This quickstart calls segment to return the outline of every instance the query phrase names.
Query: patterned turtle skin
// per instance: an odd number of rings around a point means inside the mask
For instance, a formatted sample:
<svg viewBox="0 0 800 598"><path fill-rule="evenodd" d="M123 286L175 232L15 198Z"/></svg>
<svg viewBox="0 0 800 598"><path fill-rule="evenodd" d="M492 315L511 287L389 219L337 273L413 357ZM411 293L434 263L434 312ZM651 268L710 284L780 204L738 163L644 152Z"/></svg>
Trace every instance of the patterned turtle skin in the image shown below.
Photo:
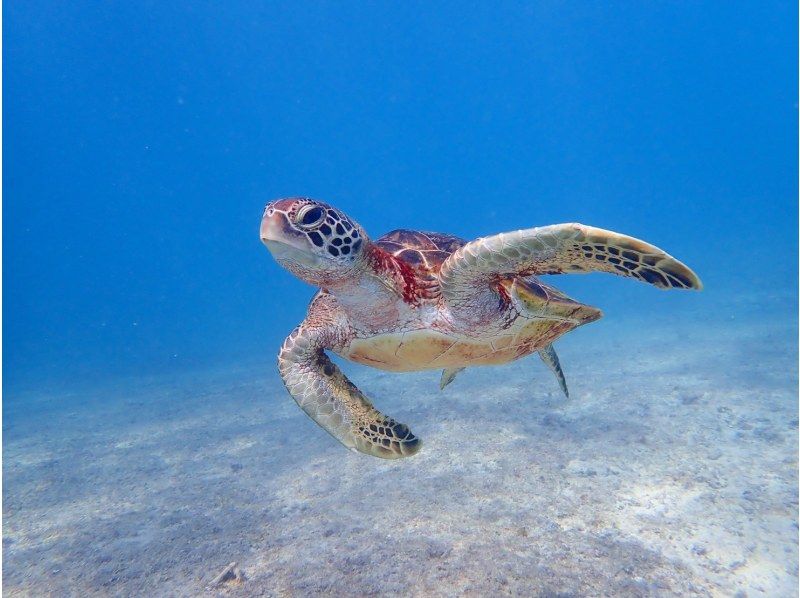
<svg viewBox="0 0 800 598"><path fill-rule="evenodd" d="M289 393L310 417L348 448L377 457L396 458L416 454L422 442L404 425L379 412L327 356L326 350L357 363L395 372L442 369L441 389L466 367L503 364L536 352L554 373L562 390L568 396L566 381L552 343L563 334L603 316L598 309L573 300L539 280L537 275L601 271L634 278L662 289L702 289L701 281L690 269L655 246L618 233L574 223L526 229L468 241L441 233L395 230L372 242L360 225L336 208L310 198L296 197L273 201L265 207L260 230L261 239L278 263L298 277L320 289L309 304L305 320L286 338L278 357L279 371Z"/></svg>

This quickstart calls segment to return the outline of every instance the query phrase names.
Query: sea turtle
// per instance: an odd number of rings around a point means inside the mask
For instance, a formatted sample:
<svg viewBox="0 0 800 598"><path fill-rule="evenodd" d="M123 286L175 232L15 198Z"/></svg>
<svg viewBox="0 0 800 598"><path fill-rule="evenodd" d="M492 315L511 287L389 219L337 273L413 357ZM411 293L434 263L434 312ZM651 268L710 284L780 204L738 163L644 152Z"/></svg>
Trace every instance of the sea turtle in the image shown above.
<svg viewBox="0 0 800 598"><path fill-rule="evenodd" d="M373 242L356 222L331 205L307 198L295 197L272 201L264 209L259 236L279 264L304 281L320 288L310 303L305 320L286 338L278 357L279 370L287 390L306 413L346 447L377 457L396 458L416 454L422 442L404 425L379 412L326 355L326 350L357 363L395 372L442 369L442 389L465 367L507 363L536 351L555 374L563 392L568 393L565 379L552 343L563 334L602 315L598 309L573 300L539 280L536 275L601 271L631 277L664 289L701 289L701 281L690 269L655 246L628 236L576 223L550 225L494 235L469 242L451 235L396 229Z"/></svg>

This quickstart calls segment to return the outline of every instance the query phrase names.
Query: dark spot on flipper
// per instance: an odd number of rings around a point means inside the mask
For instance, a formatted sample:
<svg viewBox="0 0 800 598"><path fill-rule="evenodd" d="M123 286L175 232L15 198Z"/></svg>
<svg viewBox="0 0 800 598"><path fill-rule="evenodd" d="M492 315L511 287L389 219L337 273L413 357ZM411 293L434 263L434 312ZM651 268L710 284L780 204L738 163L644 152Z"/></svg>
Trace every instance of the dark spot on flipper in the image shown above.
<svg viewBox="0 0 800 598"><path fill-rule="evenodd" d="M644 264L655 267L660 259L659 257L651 255L642 255L641 260Z"/></svg>
<svg viewBox="0 0 800 598"><path fill-rule="evenodd" d="M686 288L691 285L686 285L675 277L674 275L668 273L667 276L668 280L672 283L672 286L679 288Z"/></svg>
<svg viewBox="0 0 800 598"><path fill-rule="evenodd" d="M584 255L587 258L592 258L593 254L589 252L585 252Z"/></svg>
<svg viewBox="0 0 800 598"><path fill-rule="evenodd" d="M621 263L621 261L619 258L613 257L609 257L608 259L608 263L609 262L616 265Z"/></svg>
<svg viewBox="0 0 800 598"><path fill-rule="evenodd" d="M624 267L630 270L634 270L638 265L638 264L632 262L626 261L622 263Z"/></svg>
<svg viewBox="0 0 800 598"><path fill-rule="evenodd" d="M639 260L639 254L636 253L631 251L626 250L622 252L622 256L628 260L636 262L640 261Z"/></svg>
<svg viewBox="0 0 800 598"><path fill-rule="evenodd" d="M377 426L374 424L370 424L369 428L374 432L377 432L378 430Z"/></svg>
<svg viewBox="0 0 800 598"><path fill-rule="evenodd" d="M381 441L384 447L389 447L391 443L391 440L388 438L383 438Z"/></svg>
<svg viewBox="0 0 800 598"><path fill-rule="evenodd" d="M612 254L613 255L619 255L619 250L615 247L608 246L606 249L607 252Z"/></svg>
<svg viewBox="0 0 800 598"><path fill-rule="evenodd" d="M582 250L588 252L590 252L594 249L590 246L588 245L584 245L580 247Z"/></svg>
<svg viewBox="0 0 800 598"><path fill-rule="evenodd" d="M667 274L671 277L677 280L681 283L683 287L688 288L692 288L693 286L692 281L687 277L676 271L672 271Z"/></svg>
<svg viewBox="0 0 800 598"><path fill-rule="evenodd" d="M395 434L398 438L403 439L410 435L410 429L405 424L397 423L393 428Z"/></svg>
<svg viewBox="0 0 800 598"><path fill-rule="evenodd" d="M595 255L595 259L598 261L606 261L606 256L602 254L597 254L599 255Z"/></svg>
<svg viewBox="0 0 800 598"><path fill-rule="evenodd" d="M331 376L333 375L335 370L333 365L331 364L325 364L323 367L323 372L325 376Z"/></svg>
<svg viewBox="0 0 800 598"><path fill-rule="evenodd" d="M616 265L615 263L614 267L619 271L625 274L628 274L629 271L624 267L620 265Z"/></svg>
<svg viewBox="0 0 800 598"><path fill-rule="evenodd" d="M659 286L664 287L668 287L669 285L668 281L658 272L648 269L642 269L639 273L643 279L649 283Z"/></svg>

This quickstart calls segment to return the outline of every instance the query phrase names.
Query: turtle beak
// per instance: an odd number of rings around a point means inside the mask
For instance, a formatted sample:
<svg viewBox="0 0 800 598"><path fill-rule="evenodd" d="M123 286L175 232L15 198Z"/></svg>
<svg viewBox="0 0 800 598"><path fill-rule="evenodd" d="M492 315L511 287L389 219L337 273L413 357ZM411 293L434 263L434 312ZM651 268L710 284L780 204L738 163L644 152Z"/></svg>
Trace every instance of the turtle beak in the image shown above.
<svg viewBox="0 0 800 598"><path fill-rule="evenodd" d="M262 241L275 258L288 257L298 251L293 246L291 238L285 233L283 220L285 216L278 212L276 212L270 216L266 216L262 219L260 229L260 237Z"/></svg>
<svg viewBox="0 0 800 598"><path fill-rule="evenodd" d="M260 231L261 240L276 260L283 265L289 262L311 266L317 265L321 260L311 252L305 236L296 234L286 221L286 215L278 210L269 215L265 215L261 222Z"/></svg>
<svg viewBox="0 0 800 598"><path fill-rule="evenodd" d="M282 212L276 210L270 214L266 214L262 219L260 227L260 237L262 242L272 251L275 246L282 245L296 245L297 241L293 230L287 221L287 216Z"/></svg>
<svg viewBox="0 0 800 598"><path fill-rule="evenodd" d="M266 216L262 219L260 227L260 237L262 242L269 248L270 246L270 242L279 242L282 237L282 226L278 223L276 221L279 215L276 213L271 216Z"/></svg>

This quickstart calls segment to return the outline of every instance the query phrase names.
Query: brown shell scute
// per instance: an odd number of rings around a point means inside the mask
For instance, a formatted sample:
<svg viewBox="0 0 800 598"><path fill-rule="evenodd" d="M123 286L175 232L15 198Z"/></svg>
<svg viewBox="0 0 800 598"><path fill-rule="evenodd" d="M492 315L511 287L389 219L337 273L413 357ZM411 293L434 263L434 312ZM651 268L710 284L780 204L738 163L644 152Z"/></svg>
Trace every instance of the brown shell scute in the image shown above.
<svg viewBox="0 0 800 598"><path fill-rule="evenodd" d="M388 233L376 241L375 244L411 266L416 270L436 275L446 258L467 243L463 239L450 235L439 233L397 229Z"/></svg>

